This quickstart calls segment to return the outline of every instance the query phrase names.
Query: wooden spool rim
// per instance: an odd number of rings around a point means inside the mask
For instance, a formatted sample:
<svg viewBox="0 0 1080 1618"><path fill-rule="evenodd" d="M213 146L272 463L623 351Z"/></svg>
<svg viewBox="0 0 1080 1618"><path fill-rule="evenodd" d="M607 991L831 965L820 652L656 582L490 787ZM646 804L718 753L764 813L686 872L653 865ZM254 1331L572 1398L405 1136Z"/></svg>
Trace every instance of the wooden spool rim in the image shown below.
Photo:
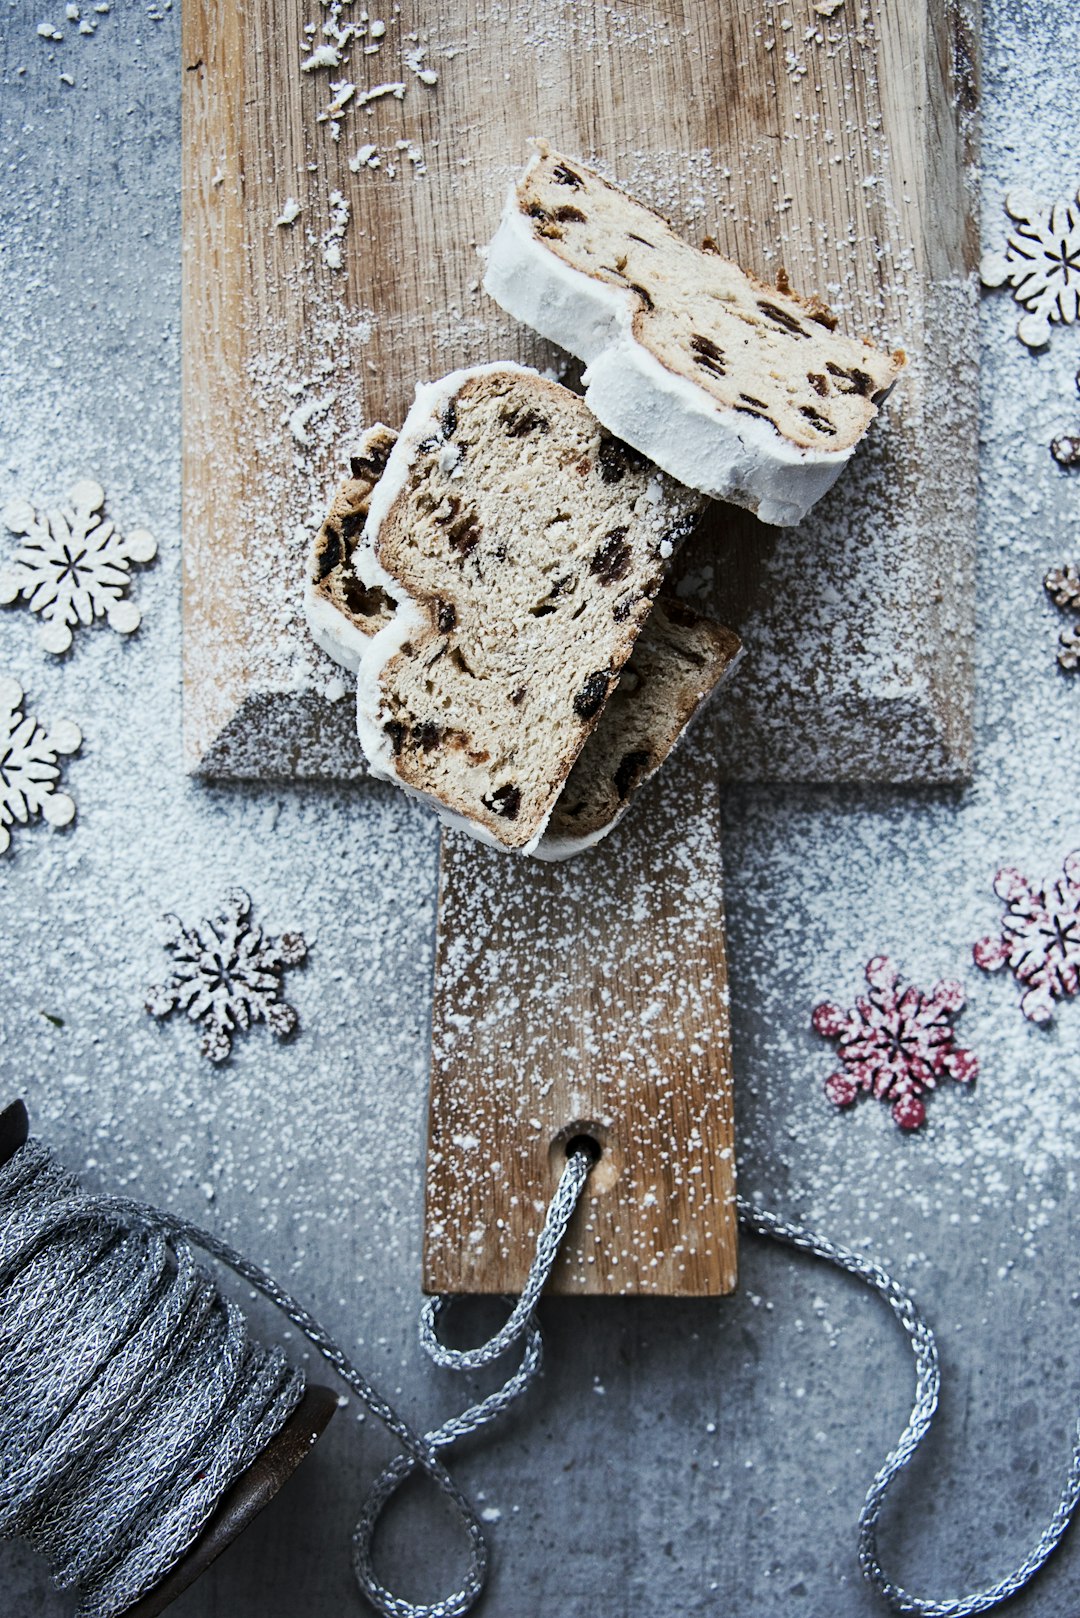
<svg viewBox="0 0 1080 1618"><path fill-rule="evenodd" d="M303 1460L326 1427L337 1406L337 1396L326 1386L310 1385L290 1418L246 1471L230 1486L196 1541L154 1587L124 1611L120 1618L154 1618L188 1588L270 1501ZM18 1099L0 1113L0 1168L26 1143L30 1127L25 1103Z"/></svg>
<svg viewBox="0 0 1080 1618"><path fill-rule="evenodd" d="M283 1484L295 1471L324 1430L337 1407L337 1396L326 1386L309 1385L299 1406L268 1446L226 1492L202 1533L178 1563L146 1594L124 1611L120 1618L155 1618L197 1579L275 1496Z"/></svg>
<svg viewBox="0 0 1080 1618"><path fill-rule="evenodd" d="M27 1110L21 1099L13 1102L0 1113L0 1167L4 1166L10 1159L27 1141L29 1130L29 1122Z"/></svg>

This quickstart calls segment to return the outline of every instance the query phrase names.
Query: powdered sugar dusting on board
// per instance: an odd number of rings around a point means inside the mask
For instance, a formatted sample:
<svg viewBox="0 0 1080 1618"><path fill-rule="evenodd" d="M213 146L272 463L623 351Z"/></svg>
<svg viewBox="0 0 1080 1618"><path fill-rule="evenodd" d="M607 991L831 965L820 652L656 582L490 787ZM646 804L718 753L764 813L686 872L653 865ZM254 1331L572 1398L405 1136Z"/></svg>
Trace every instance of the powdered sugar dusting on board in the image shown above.
<svg viewBox="0 0 1080 1618"><path fill-rule="evenodd" d="M947 204L932 191L921 154L902 172L887 142L878 59L899 46L876 11L846 7L835 19L817 18L798 48L813 69L793 79L767 44L791 10L776 4L731 20L725 69L769 84L783 113L779 136L758 117L718 101L715 143L580 152L671 217L692 238L708 234L770 280L783 266L795 287L824 294L847 328L908 349L909 368L839 486L795 534L762 534L750 521L725 515L706 608L741 631L749 652L738 682L724 697L721 766L730 777L752 778L776 772L809 779L956 780L970 767L974 454L974 284L955 240L939 240L930 277L923 219ZM406 64L404 101L387 92L371 103L372 139L352 126L336 157L320 134L314 151L316 198L287 231L270 226L301 297L378 309L377 329L349 384L365 415L401 421L413 381L498 356L549 366L556 357L479 295L475 244L490 239L508 181L526 154L520 121L506 128L497 63L526 36L550 135L558 141L566 71L614 44L620 71L647 76L653 59L679 74L704 72L707 30L583 8L485 5L477 12L477 37L456 41L433 26L429 40L404 20L400 32L418 64L453 56L454 70L431 89ZM292 621L301 643L274 658L289 663L298 705L305 680L313 699L259 748L248 733L276 707L270 699L233 726L212 695L195 694L208 736L232 726L229 736L195 748L210 769L333 773L340 718L320 711L317 696L334 676L308 647L298 614ZM394 161L427 174L427 187L368 187ZM338 239L328 203L331 173L351 210L345 234ZM245 660L263 689L264 637L254 635ZM428 122L395 128L418 94ZM352 62L345 82L358 85L342 114L353 119L362 81ZM280 218L283 186L278 176L266 212ZM260 341L278 347L280 322L269 318ZM368 89L397 83L381 64ZM954 213L962 233L963 183L958 179ZM346 747L339 773L351 778L355 755ZM305 76L341 82L342 66ZM697 601L697 576L680 587ZM276 532L301 525L278 516ZM397 273L416 258L416 276Z"/></svg>
<svg viewBox="0 0 1080 1618"><path fill-rule="evenodd" d="M452 60L456 50L430 41L426 32L407 30L400 6L391 0L387 19L372 17L353 0L324 0L323 21L305 23L299 45L299 74L317 87L304 90L305 112L317 130L321 125L332 142L341 142L344 130L361 136L367 126L363 116L386 98L403 103L411 90L430 93L440 80L433 57ZM349 161L353 174L366 169L393 180L400 169L394 155L403 151L409 159L409 171L418 178L427 172L417 135L422 112L411 96L405 117L411 129L409 137L388 143L388 157L381 154L377 143L365 142L358 150L367 154ZM324 259L332 269L343 267L347 216L329 249L324 242ZM312 114L312 97L323 99L319 110ZM318 174L317 164L309 164L306 175ZM386 73L404 71L405 77L386 77Z"/></svg>
<svg viewBox="0 0 1080 1618"><path fill-rule="evenodd" d="M735 1228L728 1008L717 788L708 777L709 736L699 730L675 753L609 842L560 867L535 867L448 836L445 848L434 1000L432 1100L425 1272L429 1289L498 1292L519 1288L570 1138L586 1132L604 1149L585 1193L586 1216L568 1238L555 1285L567 1291L718 1295L733 1285Z"/></svg>
<svg viewBox="0 0 1080 1618"><path fill-rule="evenodd" d="M347 450L363 431L362 398L354 378L371 335L375 317L327 300L310 318L298 347L263 348L249 360L250 407L236 453L263 468L264 500L251 509L252 542L245 588L247 607L260 621L259 666L249 672L266 690L300 693L313 690L325 697L328 684L339 675L335 665L310 640L303 620L302 589L311 541L325 515L330 493L347 466ZM223 558L221 588L227 588L227 561ZM352 773L346 758L342 774Z"/></svg>
<svg viewBox="0 0 1080 1618"><path fill-rule="evenodd" d="M973 965L972 946L997 927L1003 908L992 887L1000 865L1050 877L1078 842L1074 740L1080 720L1076 694L1052 660L1059 621L1041 581L1078 533L1068 477L1045 452L1063 401L1073 397L1080 336L1066 328L1037 360L1016 344L1010 306L990 295L979 312L983 382L977 727L973 784L957 793L740 788L726 792L725 841L739 1111L741 1191L911 1266L920 1289L936 1288L946 1323L961 1249L987 1283L986 1316L1006 1319L1025 1270L1044 1271L1071 1227L1069 1209L1080 1180L1080 1112L1075 1105L1080 1037L1075 1001L1064 1001L1048 1030L1024 1023L1016 985L1006 972L988 978ZM910 979L958 978L964 987L963 1041L981 1057L978 1085L939 1093L918 1138L901 1140L883 1109L862 1108L835 1117L820 1093L820 1046L809 1017L821 998L845 1001L863 960L885 948ZM1074 156L1073 122L1042 62L1044 14L1037 7L999 8L984 69L985 245L1000 235L1000 203L1021 170L1029 183L1053 195ZM792 916L783 974L777 975L776 923Z"/></svg>

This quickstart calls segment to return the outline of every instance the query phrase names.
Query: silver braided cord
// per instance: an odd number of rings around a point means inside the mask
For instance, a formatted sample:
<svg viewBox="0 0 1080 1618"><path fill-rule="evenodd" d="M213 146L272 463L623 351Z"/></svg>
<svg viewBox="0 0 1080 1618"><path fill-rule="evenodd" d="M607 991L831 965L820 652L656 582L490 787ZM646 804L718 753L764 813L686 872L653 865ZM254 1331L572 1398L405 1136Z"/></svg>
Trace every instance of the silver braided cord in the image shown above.
<svg viewBox="0 0 1080 1618"><path fill-rule="evenodd" d="M468 1371L493 1363L524 1336L525 1348L520 1367L493 1393L425 1435L422 1441L431 1457L497 1417L524 1392L541 1369L542 1339L535 1311L593 1163L583 1151L569 1154L542 1228L525 1286L506 1323L493 1337L476 1349L462 1351L446 1348L435 1333L436 1322L448 1311L452 1300L442 1297L425 1300L421 1310L420 1342L431 1358L443 1368ZM382 1599L377 1608L389 1618L447 1618L467 1611L480 1592L479 1586L463 1606L452 1607L445 1601L429 1607L413 1606L395 1597L379 1583L372 1567L371 1546L378 1520L390 1499L423 1460L408 1453L396 1457L377 1478L365 1501L353 1535L353 1564L358 1580L371 1600L376 1587Z"/></svg>
<svg viewBox="0 0 1080 1618"><path fill-rule="evenodd" d="M825 1260L868 1284L886 1301L908 1339L916 1366L916 1391L911 1413L900 1438L873 1479L859 1516L859 1563L864 1576L894 1611L922 1618L967 1618L986 1612L1021 1591L1042 1568L1060 1542L1080 1500L1080 1427L1058 1506L1027 1557L1018 1567L982 1592L942 1602L916 1596L888 1578L879 1561L877 1529L889 1486L910 1462L932 1424L940 1393L940 1365L935 1337L910 1294L879 1264L738 1198L739 1221L749 1230Z"/></svg>
<svg viewBox="0 0 1080 1618"><path fill-rule="evenodd" d="M320 1323L269 1274L216 1237L183 1219L127 1199L85 1194L40 1143L30 1139L0 1170L0 1538L22 1536L51 1559L57 1583L81 1585L80 1618L113 1618L159 1580L190 1546L226 1489L280 1429L303 1395L304 1379L279 1353L249 1341L242 1315L194 1262L190 1245L201 1247L276 1305L400 1443L404 1452L377 1478L363 1505L353 1538L353 1564L363 1594L385 1618L458 1618L473 1607L487 1579L487 1547L478 1517L437 1454L492 1421L526 1390L541 1367L541 1337L533 1312L592 1164L583 1154L570 1155L545 1222L525 1291L529 1310L515 1309L503 1330L472 1356L472 1364L489 1364L524 1337L522 1363L496 1391L421 1437L372 1386ZM371 1546L381 1512L401 1484L418 1469L434 1483L457 1513L468 1540L469 1563L462 1587L435 1603L412 1603L390 1592L374 1571ZM440 1300L421 1330L425 1344L447 1302Z"/></svg>
<svg viewBox="0 0 1080 1618"><path fill-rule="evenodd" d="M22 1537L49 1558L59 1587L81 1586L81 1618L114 1618L173 1566L199 1533L224 1492L284 1424L303 1395L304 1380L277 1349L268 1350L249 1339L240 1310L223 1300L182 1239L169 1244L142 1210L85 1195L39 1143L30 1140L0 1172L0 1537Z"/></svg>
<svg viewBox="0 0 1080 1618"><path fill-rule="evenodd" d="M544 1224L537 1241L536 1254L524 1287L506 1323L490 1340L476 1349L456 1350L443 1345L435 1331L436 1322L446 1306L446 1300L439 1298L426 1299L421 1309L420 1338L423 1347L436 1364L447 1369L469 1371L488 1365L520 1338L535 1310L592 1165L590 1158L583 1150L569 1155L558 1187L548 1209Z"/></svg>
<svg viewBox="0 0 1080 1618"><path fill-rule="evenodd" d="M396 1438L402 1450L371 1485L353 1534L353 1564L361 1591L384 1618L463 1618L480 1596L487 1576L487 1548L476 1512L443 1465L440 1453L497 1418L527 1390L541 1368L542 1342L535 1311L591 1168L585 1153L571 1153L549 1208L525 1287L503 1327L480 1348L460 1350L444 1346L436 1331L451 1303L443 1297L425 1301L420 1319L420 1343L438 1366L466 1372L489 1365L521 1343L521 1362L495 1391L421 1436L382 1398L314 1317L259 1266L189 1222L124 1198L89 1195L32 1139L0 1167L0 1538L21 1536L51 1559L57 1584L81 1589L80 1618L115 1618L181 1558L229 1487L282 1427L303 1396L303 1377L280 1353L251 1341L240 1309L221 1296L190 1250L199 1246L274 1303ZM908 1423L870 1486L859 1519L859 1563L864 1576L892 1610L922 1618L968 1618L989 1610L1024 1588L1057 1547L1080 1501L1080 1431L1056 1511L1021 1566L984 1591L945 1602L917 1597L889 1579L880 1564L876 1534L887 1492L929 1431L938 1404L940 1372L935 1336L910 1295L881 1265L739 1198L739 1221L748 1229L831 1263L873 1288L889 1306L911 1345L916 1371L916 1393ZM381 1513L401 1486L418 1472L432 1482L457 1514L468 1543L468 1568L459 1589L432 1603L413 1603L389 1591L374 1570L372 1546Z"/></svg>

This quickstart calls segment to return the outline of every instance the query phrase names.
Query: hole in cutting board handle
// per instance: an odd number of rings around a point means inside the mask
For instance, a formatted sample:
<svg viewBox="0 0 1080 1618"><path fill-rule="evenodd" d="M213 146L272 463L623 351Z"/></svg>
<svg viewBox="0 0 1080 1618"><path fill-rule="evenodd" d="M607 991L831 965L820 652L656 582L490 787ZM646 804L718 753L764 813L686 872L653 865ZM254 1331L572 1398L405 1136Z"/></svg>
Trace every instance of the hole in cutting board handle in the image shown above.
<svg viewBox="0 0 1080 1618"><path fill-rule="evenodd" d="M586 1132L581 1132L572 1136L565 1144L564 1155L569 1158L579 1152L583 1152L593 1164L599 1162L603 1154L603 1148L594 1135Z"/></svg>
<svg viewBox="0 0 1080 1618"><path fill-rule="evenodd" d="M551 1142L548 1154L550 1169L553 1179L558 1180L567 1159L573 1151L583 1150L591 1159L593 1166L585 1186L584 1195L595 1197L610 1189L621 1174L621 1159L611 1141L608 1129L598 1121L585 1119L572 1122L559 1131Z"/></svg>

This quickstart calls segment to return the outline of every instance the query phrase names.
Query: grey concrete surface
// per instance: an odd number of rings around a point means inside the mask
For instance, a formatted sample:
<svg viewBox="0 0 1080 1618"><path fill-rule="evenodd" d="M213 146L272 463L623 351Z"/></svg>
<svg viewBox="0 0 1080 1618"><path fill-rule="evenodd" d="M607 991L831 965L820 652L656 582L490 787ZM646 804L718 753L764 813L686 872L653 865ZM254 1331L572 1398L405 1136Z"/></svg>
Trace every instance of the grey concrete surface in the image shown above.
<svg viewBox="0 0 1080 1618"><path fill-rule="evenodd" d="M162 554L134 585L146 622L127 643L99 627L59 663L39 652L28 612L0 611L0 670L20 679L37 714L78 720L87 743L65 771L80 812L71 830L19 829L0 866L0 1097L25 1094L37 1129L91 1185L124 1190L196 1216L269 1265L301 1294L417 1423L445 1415L464 1391L421 1360L415 1341L436 834L424 811L381 788L209 788L184 779L179 760L179 9L116 1L90 38L62 19L63 8L10 0L0 13L0 497L56 498L79 475L99 478L120 521L153 528ZM998 919L991 877L1004 862L1047 876L1080 840L1080 683L1054 666L1058 616L1040 586L1045 569L1080 550L1076 480L1049 457L1050 437L1080 427L1080 329L1062 330L1034 357L1014 340L1015 310L1000 292L983 302L983 403L977 775L968 789L943 792L739 788L726 797L726 844L742 1188L761 1201L875 1252L906 1274L941 1334L946 1386L940 1428L891 1508L882 1539L891 1571L915 1590L943 1597L989 1581L1020 1559L1055 1503L1077 1413L1080 1001L1065 1003L1047 1031L1023 1022L1014 983L975 971L970 948ZM854 1524L866 1484L902 1423L912 1391L908 1354L886 1312L850 1281L747 1239L739 1296L721 1303L553 1302L544 1307L549 1364L542 1384L501 1433L463 1452L455 1470L494 1518L488 1617L735 1613L740 1618L870 1618L881 1610L855 1564ZM351 1406L271 1508L174 1610L179 1618L341 1618L360 1609L348 1566L350 1515L388 1444ZM977 1086L937 1093L925 1132L904 1138L873 1102L837 1117L821 1097L831 1050L808 1026L817 999L853 1000L867 958L884 951L920 984L955 975L968 995L958 1028L983 1062ZM313 944L309 964L289 977L303 1032L285 1046L257 1028L223 1070L202 1061L192 1029L147 1018L141 996L164 967L154 928L166 909L195 920L239 879L270 932L300 926ZM1078 38L1068 0L988 0L985 11L984 238L1004 239L1003 192L1024 182L1051 198L1075 189ZM456 1545L434 1504L418 1490L387 1527L382 1566L408 1595L432 1595L451 1582ZM74 1609L23 1545L0 1546L1 1618L50 1618ZM1014 1611L1021 1618L1062 1618L1078 1606L1080 1547L1071 1542ZM492 1309L477 1305L461 1331L491 1325ZM61 44L37 36L40 21L55 20ZM251 1306L265 1334L280 1324Z"/></svg>

